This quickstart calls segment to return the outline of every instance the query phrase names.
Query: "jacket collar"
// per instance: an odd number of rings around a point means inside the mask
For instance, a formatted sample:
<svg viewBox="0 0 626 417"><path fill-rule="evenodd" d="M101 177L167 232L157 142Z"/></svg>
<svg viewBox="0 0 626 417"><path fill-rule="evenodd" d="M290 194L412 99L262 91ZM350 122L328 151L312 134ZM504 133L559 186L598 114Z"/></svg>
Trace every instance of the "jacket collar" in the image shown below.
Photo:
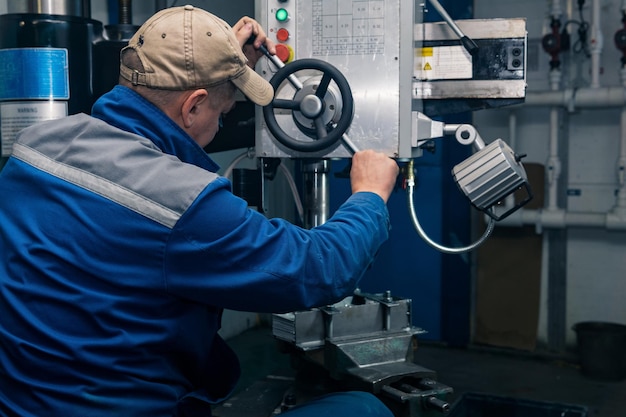
<svg viewBox="0 0 626 417"><path fill-rule="evenodd" d="M102 120L109 124L125 131L137 134L150 140L163 152L175 156L184 162L192 164L216 173L219 167L194 140L157 107L129 88L117 85L110 91L99 98L95 103L92 109L92 116Z"/></svg>

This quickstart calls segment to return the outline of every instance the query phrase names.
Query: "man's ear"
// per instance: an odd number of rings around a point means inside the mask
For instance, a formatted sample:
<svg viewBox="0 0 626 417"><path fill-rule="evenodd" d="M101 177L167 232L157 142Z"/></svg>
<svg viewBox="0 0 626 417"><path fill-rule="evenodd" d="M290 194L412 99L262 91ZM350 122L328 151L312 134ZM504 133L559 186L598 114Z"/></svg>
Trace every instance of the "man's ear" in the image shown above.
<svg viewBox="0 0 626 417"><path fill-rule="evenodd" d="M193 91L183 102L181 108L181 114L183 122L185 128L190 128L201 111L206 111L206 108L199 106L202 104L208 99L208 93L206 89L199 89Z"/></svg>

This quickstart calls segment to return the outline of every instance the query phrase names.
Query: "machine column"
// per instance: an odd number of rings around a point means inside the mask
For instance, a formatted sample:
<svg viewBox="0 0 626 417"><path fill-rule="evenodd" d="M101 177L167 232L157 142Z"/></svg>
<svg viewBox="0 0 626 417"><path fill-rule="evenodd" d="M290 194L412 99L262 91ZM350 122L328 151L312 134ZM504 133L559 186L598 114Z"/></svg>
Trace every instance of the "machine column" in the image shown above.
<svg viewBox="0 0 626 417"><path fill-rule="evenodd" d="M330 170L330 160L304 160L302 163L302 170L304 186L303 196L304 216L304 227L308 229L318 226L326 222L329 216L329 183L328 174Z"/></svg>

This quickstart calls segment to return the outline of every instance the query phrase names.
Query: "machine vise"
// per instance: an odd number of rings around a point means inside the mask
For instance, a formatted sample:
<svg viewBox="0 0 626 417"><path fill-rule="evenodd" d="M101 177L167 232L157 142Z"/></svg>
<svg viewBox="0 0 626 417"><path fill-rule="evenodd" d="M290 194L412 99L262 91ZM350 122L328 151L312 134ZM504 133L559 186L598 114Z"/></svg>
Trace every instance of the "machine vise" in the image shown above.
<svg viewBox="0 0 626 417"><path fill-rule="evenodd" d="M273 315L272 334L282 343L284 350L291 354L294 367L304 369L301 373L311 384L311 375L324 375L316 384L323 384L328 390L341 389L357 389L375 394L399 417L424 417L444 413L450 408L445 397L452 392L452 388L437 382L435 372L415 363L415 354L418 345L417 336L426 332L411 325L411 300L395 297L388 291L381 294L367 294L356 290L354 294L333 305L302 311Z"/></svg>

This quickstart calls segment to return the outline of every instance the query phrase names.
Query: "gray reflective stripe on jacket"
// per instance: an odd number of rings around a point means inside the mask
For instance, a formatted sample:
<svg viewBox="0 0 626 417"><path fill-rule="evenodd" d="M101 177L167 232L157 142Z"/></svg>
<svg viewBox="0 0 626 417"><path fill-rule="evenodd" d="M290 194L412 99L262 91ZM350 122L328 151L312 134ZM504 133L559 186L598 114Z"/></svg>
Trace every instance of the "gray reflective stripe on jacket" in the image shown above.
<svg viewBox="0 0 626 417"><path fill-rule="evenodd" d="M14 145L13 156L52 175L95 193L149 218L167 227L172 228L202 190L219 175L189 164L183 164L176 157L163 154L150 140L115 128L99 120L80 113L52 123L45 123L29 128L26 134L22 134ZM112 160L116 163L114 170L111 165Z"/></svg>

